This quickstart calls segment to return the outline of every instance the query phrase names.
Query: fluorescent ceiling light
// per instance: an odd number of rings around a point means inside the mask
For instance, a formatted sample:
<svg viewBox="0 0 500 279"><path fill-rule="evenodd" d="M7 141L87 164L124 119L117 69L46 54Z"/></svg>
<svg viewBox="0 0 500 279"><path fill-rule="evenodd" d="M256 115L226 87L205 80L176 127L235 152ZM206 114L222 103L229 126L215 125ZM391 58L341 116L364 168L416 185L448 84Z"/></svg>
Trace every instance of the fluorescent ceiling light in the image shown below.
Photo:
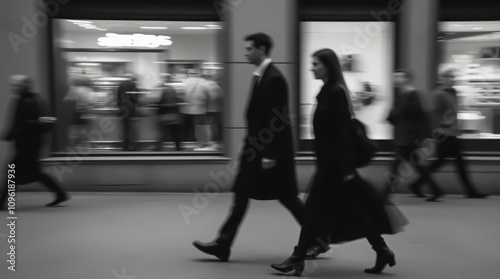
<svg viewBox="0 0 500 279"><path fill-rule="evenodd" d="M101 63L85 62L83 63L77 63L77 65L82 66L97 66L101 65Z"/></svg>
<svg viewBox="0 0 500 279"><path fill-rule="evenodd" d="M164 36L160 35L158 36L154 35L134 34L123 34L107 33L106 37L102 37L98 38L97 44L101 46L110 47L143 47L154 48L162 46L168 46L172 44L171 36Z"/></svg>
<svg viewBox="0 0 500 279"><path fill-rule="evenodd" d="M190 30L204 30L208 28L204 27L181 27L181 29Z"/></svg>
<svg viewBox="0 0 500 279"><path fill-rule="evenodd" d="M218 29L222 27L219 25L209 24L211 25L203 25L210 28L217 28Z"/></svg>
<svg viewBox="0 0 500 279"><path fill-rule="evenodd" d="M458 24L452 24L452 26L459 27L463 26L464 25Z"/></svg>
<svg viewBox="0 0 500 279"><path fill-rule="evenodd" d="M77 24L82 23L94 23L91 21L77 20L66 20L69 22L76 23L74 24L79 23Z"/></svg>
<svg viewBox="0 0 500 279"><path fill-rule="evenodd" d="M144 29L169 29L166 27L162 27L146 26L142 26L139 28Z"/></svg>
<svg viewBox="0 0 500 279"><path fill-rule="evenodd" d="M477 30L481 30L485 28L480 27L475 27L472 29Z"/></svg>

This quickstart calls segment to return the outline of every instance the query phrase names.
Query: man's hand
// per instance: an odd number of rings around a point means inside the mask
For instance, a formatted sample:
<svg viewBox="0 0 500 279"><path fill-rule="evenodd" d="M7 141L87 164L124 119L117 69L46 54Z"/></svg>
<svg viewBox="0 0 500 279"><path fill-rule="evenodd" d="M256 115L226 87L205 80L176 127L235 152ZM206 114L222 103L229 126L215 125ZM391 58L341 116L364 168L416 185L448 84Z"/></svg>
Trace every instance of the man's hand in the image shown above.
<svg viewBox="0 0 500 279"><path fill-rule="evenodd" d="M262 168L265 170L269 169L275 166L276 166L276 161L272 159L264 158L262 158Z"/></svg>

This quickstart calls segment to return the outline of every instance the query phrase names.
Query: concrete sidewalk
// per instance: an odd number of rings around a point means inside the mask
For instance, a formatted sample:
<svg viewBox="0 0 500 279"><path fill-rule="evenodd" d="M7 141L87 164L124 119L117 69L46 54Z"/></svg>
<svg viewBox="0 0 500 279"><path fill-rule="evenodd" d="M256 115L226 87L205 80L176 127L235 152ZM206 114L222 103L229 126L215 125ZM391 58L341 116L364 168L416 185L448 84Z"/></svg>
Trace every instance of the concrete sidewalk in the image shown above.
<svg viewBox="0 0 500 279"><path fill-rule="evenodd" d="M232 196L226 193L204 199L191 193L181 194L149 193L72 193L72 199L63 206L55 208L46 208L42 206L52 200L51 194L41 192L19 192L17 198L16 219L16 272L8 271L7 255L10 246L7 242L8 230L6 212L0 212L0 278L19 279L187 279L206 278L228 279L245 278L294 278L275 273L269 264L280 262L290 255L298 239L299 227L290 214L276 201L251 201L248 213L233 247L230 262L221 263L195 249L190 243L194 240L208 241L213 239L228 213ZM397 266L387 269L383 275L371 275L363 273L363 269L374 265L375 255L365 239L333 247L327 255L315 261L308 261L303 277L318 278L385 278L426 279L500 279L500 197L494 196L484 200L465 199L461 196L445 196L442 202L430 203L402 194L394 197L395 202L411 222L404 232L385 238L391 249L396 253Z"/></svg>

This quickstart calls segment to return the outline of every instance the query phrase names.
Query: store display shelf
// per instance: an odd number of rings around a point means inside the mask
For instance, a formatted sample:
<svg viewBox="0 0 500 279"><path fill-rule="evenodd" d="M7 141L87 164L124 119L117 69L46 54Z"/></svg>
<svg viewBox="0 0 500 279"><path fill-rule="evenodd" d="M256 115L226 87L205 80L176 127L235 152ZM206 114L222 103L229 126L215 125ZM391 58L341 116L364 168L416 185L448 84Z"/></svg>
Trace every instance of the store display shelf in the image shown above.
<svg viewBox="0 0 500 279"><path fill-rule="evenodd" d="M471 79L467 80L471 83L474 83L475 85L480 84L485 84L500 83L500 79Z"/></svg>
<svg viewBox="0 0 500 279"><path fill-rule="evenodd" d="M470 107L483 107L496 108L500 108L500 103L480 103L478 104L473 105Z"/></svg>

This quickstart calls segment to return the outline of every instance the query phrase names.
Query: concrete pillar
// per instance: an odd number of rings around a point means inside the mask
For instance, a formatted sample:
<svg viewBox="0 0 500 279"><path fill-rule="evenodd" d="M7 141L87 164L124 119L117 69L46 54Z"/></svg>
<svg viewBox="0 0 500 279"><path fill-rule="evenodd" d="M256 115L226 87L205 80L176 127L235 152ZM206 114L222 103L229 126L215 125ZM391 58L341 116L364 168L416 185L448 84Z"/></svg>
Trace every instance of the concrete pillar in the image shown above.
<svg viewBox="0 0 500 279"><path fill-rule="evenodd" d="M410 70L414 75L413 85L424 93L423 95L429 97L430 91L435 87L435 83L437 71L437 51L438 1L432 0L405 0L401 23L400 44L401 48L399 53L401 61L402 68ZM430 98L426 98L426 104L428 110L431 107Z"/></svg>
<svg viewBox="0 0 500 279"><path fill-rule="evenodd" d="M4 133L11 121L10 114L14 113L10 103L13 97L10 91L8 80L9 76L17 74L28 75L32 80L32 90L41 94L46 100L48 105L50 105L49 90L49 70L47 41L48 31L48 13L34 0L24 1L6 0L2 2L2 9L0 9L0 33L3 37L0 41L1 64L0 71L0 132ZM0 161L5 160L10 148L6 142L0 140ZM44 150L44 154L48 154L48 150Z"/></svg>
<svg viewBox="0 0 500 279"><path fill-rule="evenodd" d="M249 96L252 76L255 66L249 64L245 58L244 37L249 34L260 32L266 33L272 37L274 45L270 55L274 63L283 73L287 81L289 90L289 109L292 115L296 115L295 104L297 91L295 86L296 78L296 51L296 0L235 0L222 2L231 2L232 5L224 7L227 29L227 42L228 60L225 66L228 92L226 99L225 120L225 128L227 155L233 158L237 158L241 143L246 133L246 125L244 117Z"/></svg>

